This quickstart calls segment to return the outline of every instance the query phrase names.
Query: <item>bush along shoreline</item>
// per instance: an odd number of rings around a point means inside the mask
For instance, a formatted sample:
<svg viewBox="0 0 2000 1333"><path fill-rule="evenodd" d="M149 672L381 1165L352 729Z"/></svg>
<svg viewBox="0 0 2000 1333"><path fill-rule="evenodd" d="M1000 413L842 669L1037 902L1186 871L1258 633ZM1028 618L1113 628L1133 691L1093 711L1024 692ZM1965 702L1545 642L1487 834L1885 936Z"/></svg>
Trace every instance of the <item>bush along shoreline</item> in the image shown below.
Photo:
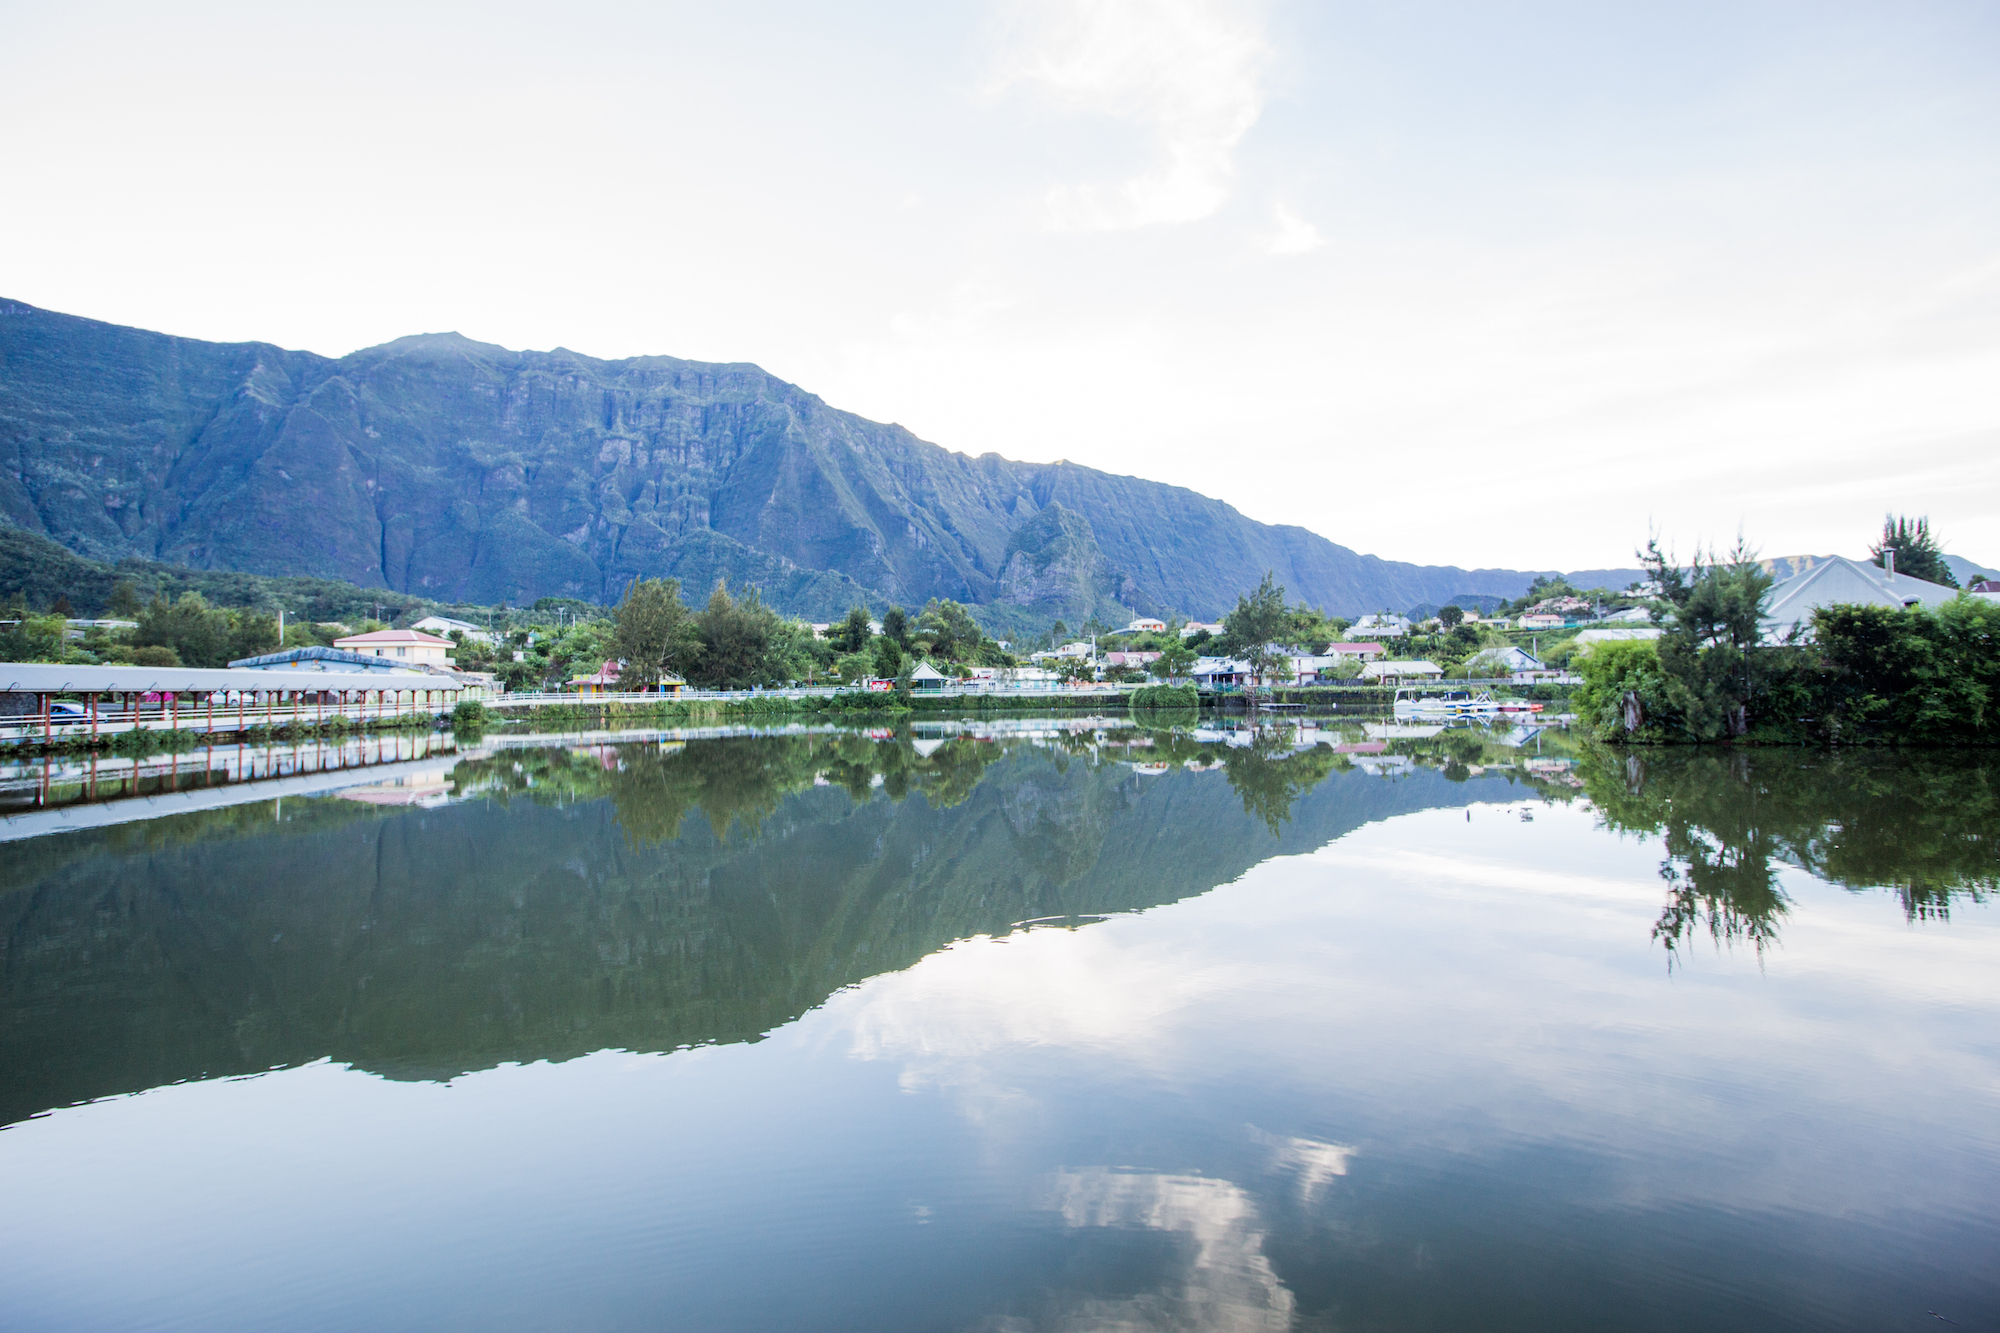
<svg viewBox="0 0 2000 1333"><path fill-rule="evenodd" d="M1662 634L1657 640L1597 644L1578 661L1577 717L1603 742L1626 745L1715 744L1817 746L1989 747L2000 744L2000 602L1967 594L1933 607L1831 606L1818 609L1790 642L1769 643L1761 622L1773 580L1740 544L1726 559L1700 559L1686 572L1648 553L1663 592Z"/></svg>

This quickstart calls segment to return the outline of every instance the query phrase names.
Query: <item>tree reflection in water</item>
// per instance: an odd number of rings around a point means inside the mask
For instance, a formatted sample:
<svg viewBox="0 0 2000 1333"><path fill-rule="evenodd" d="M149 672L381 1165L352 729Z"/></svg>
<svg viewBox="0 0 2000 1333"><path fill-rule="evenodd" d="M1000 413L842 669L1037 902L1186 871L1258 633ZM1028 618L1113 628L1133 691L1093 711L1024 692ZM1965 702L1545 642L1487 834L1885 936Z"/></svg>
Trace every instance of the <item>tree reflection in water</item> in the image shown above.
<svg viewBox="0 0 2000 1333"><path fill-rule="evenodd" d="M1854 891L1891 890L1911 920L1946 919L1954 898L1980 902L2000 884L2000 858L1991 829L2000 810L1994 755L1984 752L1673 750L1618 752L1600 749L1587 753L1581 769L1586 791L1610 829L1661 836L1668 854L1660 870L1670 889L1654 933L1672 956L1704 929L1716 943L1747 942L1760 953L1776 940L1790 902L1779 882L1780 867L1792 866Z"/></svg>

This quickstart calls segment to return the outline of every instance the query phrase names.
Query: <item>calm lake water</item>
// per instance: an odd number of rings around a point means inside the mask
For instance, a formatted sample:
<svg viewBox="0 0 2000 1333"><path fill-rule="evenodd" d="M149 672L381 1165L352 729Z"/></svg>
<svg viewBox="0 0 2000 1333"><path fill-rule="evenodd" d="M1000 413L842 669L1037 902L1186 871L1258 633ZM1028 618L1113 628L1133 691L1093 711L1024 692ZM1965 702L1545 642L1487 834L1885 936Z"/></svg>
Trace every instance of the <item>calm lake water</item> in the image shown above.
<svg viewBox="0 0 2000 1333"><path fill-rule="evenodd" d="M0 1318L7 1329L1679 1330L2000 1328L2000 936L1993 909L2000 768L1987 756L1601 754L1549 733L1383 727L1245 733L1039 723L993 729L633 740L501 737L360 790L243 803L0 843Z"/></svg>

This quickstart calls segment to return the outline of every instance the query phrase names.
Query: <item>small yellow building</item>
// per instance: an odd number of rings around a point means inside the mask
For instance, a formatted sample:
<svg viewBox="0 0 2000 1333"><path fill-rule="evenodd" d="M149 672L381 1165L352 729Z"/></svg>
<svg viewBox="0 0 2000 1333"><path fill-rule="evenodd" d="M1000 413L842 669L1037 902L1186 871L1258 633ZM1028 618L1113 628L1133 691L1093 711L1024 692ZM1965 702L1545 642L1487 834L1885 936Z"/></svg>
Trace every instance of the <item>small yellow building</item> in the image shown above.
<svg viewBox="0 0 2000 1333"><path fill-rule="evenodd" d="M336 639L333 646L337 649L363 655L394 659L413 666L431 665L445 667L453 665L449 654L454 646L452 641L419 631L390 629Z"/></svg>

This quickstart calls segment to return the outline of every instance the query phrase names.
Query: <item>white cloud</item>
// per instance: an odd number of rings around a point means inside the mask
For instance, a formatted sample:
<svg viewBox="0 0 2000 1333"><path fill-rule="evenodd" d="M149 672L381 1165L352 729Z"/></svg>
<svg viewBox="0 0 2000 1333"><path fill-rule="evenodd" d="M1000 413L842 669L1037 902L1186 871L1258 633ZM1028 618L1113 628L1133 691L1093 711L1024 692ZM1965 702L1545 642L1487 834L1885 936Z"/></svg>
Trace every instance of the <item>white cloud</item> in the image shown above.
<svg viewBox="0 0 2000 1333"><path fill-rule="evenodd" d="M1263 73L1271 55L1259 14L1247 5L1219 0L1020 0L1007 11L996 66L995 89L1024 85L1037 89L1067 111L1112 117L1152 132L1158 159L1149 170L1119 181L1066 184L1049 192L1050 222L1061 231L1106 231L1199 220L1213 214L1228 197L1235 147L1260 116L1266 96Z"/></svg>
<svg viewBox="0 0 2000 1333"><path fill-rule="evenodd" d="M1296 1301L1262 1250L1266 1234L1253 1199L1233 1182L1207 1177L1122 1171L1098 1167L1058 1172L1047 1191L1045 1206L1060 1213L1069 1228L1147 1229L1181 1234L1192 1241L1183 1271L1160 1288L1122 1297L1102 1297L1086 1301L1059 1320L1062 1329L1200 1330L1218 1332L1289 1329Z"/></svg>
<svg viewBox="0 0 2000 1333"><path fill-rule="evenodd" d="M1287 256L1308 253L1321 247L1325 241L1314 225L1281 204L1274 207L1273 230L1265 238L1265 251L1272 256Z"/></svg>

